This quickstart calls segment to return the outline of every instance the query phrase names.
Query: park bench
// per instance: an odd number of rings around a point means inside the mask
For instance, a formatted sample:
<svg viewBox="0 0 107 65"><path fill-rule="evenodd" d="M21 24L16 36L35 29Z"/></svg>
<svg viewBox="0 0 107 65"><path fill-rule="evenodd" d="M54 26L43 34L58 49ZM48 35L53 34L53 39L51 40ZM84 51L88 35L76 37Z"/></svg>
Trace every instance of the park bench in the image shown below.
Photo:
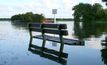
<svg viewBox="0 0 107 65"><path fill-rule="evenodd" d="M57 24L49 23L51 24L39 23L31 23L27 26L29 27L30 38L31 42L33 38L43 39L42 48L42 49L46 47L45 46L46 40L56 42L61 43L59 51L61 53L58 55L62 55L60 54L62 53L64 48L64 44L71 45L84 45L81 41L77 40L70 39L64 38L63 37L63 36L67 36L68 34L67 28L66 24ZM39 32L42 34L40 35L33 36L32 32ZM59 35L59 37L58 37L47 35L45 34L52 34ZM31 43L30 43L29 46L33 44Z"/></svg>

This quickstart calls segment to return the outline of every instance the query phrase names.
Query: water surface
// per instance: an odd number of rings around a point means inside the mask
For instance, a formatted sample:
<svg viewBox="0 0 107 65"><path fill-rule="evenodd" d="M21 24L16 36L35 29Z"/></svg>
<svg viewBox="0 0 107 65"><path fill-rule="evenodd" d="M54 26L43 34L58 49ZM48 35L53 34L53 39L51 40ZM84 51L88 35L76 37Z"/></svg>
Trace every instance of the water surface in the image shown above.
<svg viewBox="0 0 107 65"><path fill-rule="evenodd" d="M68 38L84 40L85 42L85 46L73 46L65 45L64 48L64 52L68 54L68 57L66 61L65 65L106 65L107 63L107 49L101 45L102 41L100 40L104 40L107 35L107 24L101 24L103 23L95 24L90 24L82 23L78 24L71 21L60 21L57 23L63 23L67 24L67 25L69 32ZM26 26L21 25L18 23L11 23L11 21L0 21L0 65L63 65L63 63L59 63L53 60L42 56L38 54L35 54L28 50L30 38L29 33ZM52 42L48 41L46 43L46 47L51 49L58 50L59 50L59 48L60 44L52 44ZM36 39L34 39L32 43L36 45L41 46L42 40Z"/></svg>

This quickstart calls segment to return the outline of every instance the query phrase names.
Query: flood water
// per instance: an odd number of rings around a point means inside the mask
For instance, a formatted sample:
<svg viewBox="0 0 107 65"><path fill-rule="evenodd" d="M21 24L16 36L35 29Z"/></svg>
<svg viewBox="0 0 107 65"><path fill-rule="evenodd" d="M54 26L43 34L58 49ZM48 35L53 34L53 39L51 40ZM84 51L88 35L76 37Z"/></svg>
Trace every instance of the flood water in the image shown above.
<svg viewBox="0 0 107 65"><path fill-rule="evenodd" d="M66 37L74 39L84 40L85 44L84 46L66 45L64 47L64 52L68 54L68 58L66 58L66 61L61 63L57 62L57 60L48 58L48 56L45 57L40 55L40 53L35 53L31 51L28 50L29 44L30 39L29 32L26 26L21 25L18 23L11 23L11 21L0 21L0 65L107 65L107 50L106 46L102 46L102 40L106 40L105 39L107 35L107 23L87 24L88 23L75 23L72 21L60 21L57 23L63 23L67 24L68 32L69 30L69 35ZM55 50L59 50L59 48L60 44L53 43L49 41L47 41L46 44L46 48L54 49ZM41 46L42 42L42 40L38 39L34 39L32 43L35 45Z"/></svg>

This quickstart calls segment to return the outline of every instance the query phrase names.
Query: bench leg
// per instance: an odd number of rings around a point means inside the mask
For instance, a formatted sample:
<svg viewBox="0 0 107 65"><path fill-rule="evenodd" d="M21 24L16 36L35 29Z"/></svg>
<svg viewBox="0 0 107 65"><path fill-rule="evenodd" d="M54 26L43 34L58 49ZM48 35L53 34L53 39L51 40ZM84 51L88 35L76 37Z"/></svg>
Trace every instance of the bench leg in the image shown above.
<svg viewBox="0 0 107 65"><path fill-rule="evenodd" d="M30 47L28 48L29 50L32 45L32 39L33 41L32 37L30 37L29 46Z"/></svg>
<svg viewBox="0 0 107 65"><path fill-rule="evenodd" d="M47 40L43 40L42 46L42 50L44 50L46 41Z"/></svg>
<svg viewBox="0 0 107 65"><path fill-rule="evenodd" d="M59 55L59 59L60 58L63 52L64 46L64 42L62 36L60 36L60 44L61 42L59 53L60 51Z"/></svg>
<svg viewBox="0 0 107 65"><path fill-rule="evenodd" d="M63 53L64 44L61 43L60 50L59 58L60 56L61 58L61 54Z"/></svg>

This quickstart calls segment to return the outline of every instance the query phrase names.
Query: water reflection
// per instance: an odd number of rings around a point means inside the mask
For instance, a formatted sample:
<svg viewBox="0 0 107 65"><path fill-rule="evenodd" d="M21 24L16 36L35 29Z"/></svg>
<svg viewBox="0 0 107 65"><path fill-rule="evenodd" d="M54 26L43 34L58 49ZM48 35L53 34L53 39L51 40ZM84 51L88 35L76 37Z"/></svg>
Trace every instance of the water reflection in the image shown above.
<svg viewBox="0 0 107 65"><path fill-rule="evenodd" d="M94 22L92 21L93 22L89 21L87 22L82 22L82 26L81 27L80 22L74 22L74 33L79 39L90 38L92 37L90 36L93 36L97 38L97 37L101 36L104 32L107 33L107 23Z"/></svg>
<svg viewBox="0 0 107 65"><path fill-rule="evenodd" d="M100 63L103 63L99 60L102 59L105 64L107 65L107 48L106 48L107 46L101 50L101 53L96 51L92 51L95 50L94 48L88 47L88 50L87 47L85 46L87 48L83 49L81 50L81 48L78 49L80 49L79 51L75 51L77 52L76 55L74 51L74 53L71 53L71 51L67 52L70 54L75 56L69 56L69 58L67 62L67 57L63 58L59 60L56 54L58 53L58 52L53 55L53 53L48 53L40 50L36 50L42 48L34 45L30 45L29 47L29 51L33 53L34 54L39 55L44 58L46 58L59 63L63 65L66 65L68 61L68 65L75 65L76 65L77 59L80 61L81 64L79 64L77 65L86 65L86 64L82 64L85 60L86 63L88 63L90 60L94 62L89 65L97 65L95 64L104 65ZM78 39L83 40L86 38L91 38L92 36L96 37L97 40L101 40L98 38L100 38L99 36L103 35L105 33L106 35L107 31L107 23L94 23L90 22L90 23L85 22L81 24L78 22L74 22L74 33ZM12 22L11 24L15 27L20 28L24 28L26 27L26 23ZM98 47L97 45L98 41L94 40L95 42L93 44ZM25 35L26 38L23 38L24 40L29 37ZM91 44L93 42L87 42L87 44ZM45 50L50 52L52 52L47 49ZM69 48L70 47L66 47L65 49ZM85 59L81 59L84 57L85 56ZM89 57L89 58L87 61L86 58L87 58ZM100 49L98 49L96 50L100 51ZM71 57L75 57L76 59L75 59ZM81 53L82 52L81 56L79 53ZM93 54L88 54L88 53L92 53ZM73 60L75 63L73 64ZM86 57L85 54L85 52L86 53ZM23 46L25 45L20 45ZM80 57L79 59L77 58ZM30 60L32 61L31 58ZM70 28L69 26L68 28ZM19 29L18 31L20 31ZM19 32L18 34L20 34ZM10 37L9 35L8 37ZM26 45L28 45L27 43ZM73 47L72 49L74 49ZM77 49L76 47L75 49ZM83 54L84 52L84 56ZM13 33L12 34L13 36ZM16 33L15 34L16 36ZM19 39L20 41L20 38ZM71 50L71 47L70 48ZM83 53L82 51L83 50ZM87 51L84 51L85 50ZM34 62L35 64L35 61Z"/></svg>
<svg viewBox="0 0 107 65"><path fill-rule="evenodd" d="M28 22L18 21L11 21L11 24L16 28L20 28L27 29L27 26Z"/></svg>
<svg viewBox="0 0 107 65"><path fill-rule="evenodd" d="M107 33L107 23L96 22L92 21L86 21L84 22L74 22L74 33L78 39L83 40L85 38L90 38L92 36L98 37L102 35L104 32ZM22 28L26 29L27 27L28 22L24 22L18 21L19 22L15 21L12 21L11 24L16 28Z"/></svg>
<svg viewBox="0 0 107 65"><path fill-rule="evenodd" d="M107 47L106 49L102 49L101 51L102 61L105 62L103 63L107 65Z"/></svg>
<svg viewBox="0 0 107 65"><path fill-rule="evenodd" d="M83 32L79 22L74 22L74 33L77 37L78 39L83 40L84 36L83 38Z"/></svg>
<svg viewBox="0 0 107 65"><path fill-rule="evenodd" d="M62 53L60 58L59 55L60 52L50 49L46 48L45 47L43 51L42 49L43 48L36 45L30 44L32 43L32 39L31 38L29 42L29 46L28 50L34 54L40 55L41 57L46 58L59 63L63 65L66 65L67 64L67 60L68 54L66 53Z"/></svg>
<svg viewBox="0 0 107 65"><path fill-rule="evenodd" d="M43 65L43 64L46 65L59 65L63 64L72 65L107 65L107 48L103 48L102 50L96 45L101 43L99 41L101 40L102 36L104 37L103 38L107 35L102 33L105 32L106 34L107 30L107 24L105 23L99 23L95 24L94 22L94 24L90 23L91 24L86 23L82 23L82 25L79 24L81 23L76 24L75 22L75 29L78 29L75 32L77 37L81 39L88 38L90 38L92 34L93 35L97 36L102 35L101 37L92 39L96 42L93 42L89 40L88 41L87 43L87 39L85 39L86 43L85 41L86 45L84 47L74 46L76 47L72 46L65 45L64 49L65 49L64 51L68 53L69 56L66 59L64 58L65 61L59 62L59 61L56 57L58 56L56 56L53 58L54 57L49 55L54 55L49 53L48 55L44 54L41 50L40 53L34 50L36 49L34 48L32 48L37 46L32 45L30 45L34 47L30 48L32 49L32 51L28 50L30 51L26 50L28 49L29 36L29 32L24 30L25 29L21 29L19 28L24 28L23 26L21 27L19 23L19 26L15 25L15 22L14 24L7 21L8 22L6 22L2 21L4 22L0 22L0 54L1 52L0 57L0 65ZM72 23L73 25L74 23L70 21L71 22L68 22L64 21L66 22L62 22L60 23L65 23L69 25L67 26L72 26L67 28L69 29L71 34L75 33L74 32ZM50 43L48 44L47 45L48 48L58 49L59 43L57 47L55 47L53 48L52 45ZM89 44L90 44L92 43L99 48L96 49L96 48L89 47L88 43ZM37 40L33 41L38 43L42 41L40 40L35 41ZM6 64L5 64L5 60L8 63ZM17 27L17 29L15 28L13 27ZM96 25L96 27L93 26ZM97 34L94 33L98 32L97 33ZM104 59L103 60L103 61L100 60ZM8 31L8 35L7 33ZM84 28L85 27L87 28ZM90 27L92 28L89 28ZM94 30L91 30L92 29ZM3 39L5 40L2 40ZM17 50L19 51L16 51ZM30 53L31 52L33 53ZM41 56L38 56L39 55Z"/></svg>
<svg viewBox="0 0 107 65"><path fill-rule="evenodd" d="M104 47L101 51L102 61L105 62L103 63L107 65L107 38L106 36L105 40L102 41L102 46Z"/></svg>

